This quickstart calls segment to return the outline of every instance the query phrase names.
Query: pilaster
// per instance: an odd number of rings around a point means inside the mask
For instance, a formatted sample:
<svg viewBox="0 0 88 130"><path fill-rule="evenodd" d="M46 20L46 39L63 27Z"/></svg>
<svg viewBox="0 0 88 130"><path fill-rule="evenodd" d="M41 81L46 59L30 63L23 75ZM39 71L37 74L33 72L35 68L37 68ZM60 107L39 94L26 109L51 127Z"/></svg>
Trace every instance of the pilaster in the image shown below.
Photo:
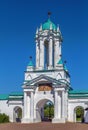
<svg viewBox="0 0 88 130"><path fill-rule="evenodd" d="M30 112L30 119L32 123L34 119L34 93L35 92L31 91L31 98L30 107L31 105Z"/></svg>
<svg viewBox="0 0 88 130"><path fill-rule="evenodd" d="M65 93L63 89L62 94L62 114L61 112L62 116L62 119L66 118L65 117L65 101L64 103L65 97Z"/></svg>
<svg viewBox="0 0 88 130"><path fill-rule="evenodd" d="M53 117L52 123L65 123L65 106L64 105L65 101L64 103L65 97L64 90L55 90L55 99L54 103L55 101L54 108L54 119ZM61 96L61 100L60 98Z"/></svg>
<svg viewBox="0 0 88 130"><path fill-rule="evenodd" d="M30 115L30 96L31 95L27 94L28 93L24 91L24 111L22 121L22 123L29 123Z"/></svg>
<svg viewBox="0 0 88 130"><path fill-rule="evenodd" d="M24 91L24 115L22 121L22 123L33 123L34 121L34 91L32 90L28 91Z"/></svg>
<svg viewBox="0 0 88 130"><path fill-rule="evenodd" d="M27 118L27 92L24 92L24 118Z"/></svg>

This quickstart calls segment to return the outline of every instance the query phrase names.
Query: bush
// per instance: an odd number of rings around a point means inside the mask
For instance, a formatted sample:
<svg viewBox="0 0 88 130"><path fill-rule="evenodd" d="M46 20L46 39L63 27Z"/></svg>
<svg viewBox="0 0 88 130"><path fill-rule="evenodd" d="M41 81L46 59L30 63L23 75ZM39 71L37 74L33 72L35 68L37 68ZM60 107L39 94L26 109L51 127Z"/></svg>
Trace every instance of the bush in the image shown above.
<svg viewBox="0 0 88 130"><path fill-rule="evenodd" d="M7 115L3 113L4 114L0 114L0 123L4 123L9 122L9 116L7 116Z"/></svg>

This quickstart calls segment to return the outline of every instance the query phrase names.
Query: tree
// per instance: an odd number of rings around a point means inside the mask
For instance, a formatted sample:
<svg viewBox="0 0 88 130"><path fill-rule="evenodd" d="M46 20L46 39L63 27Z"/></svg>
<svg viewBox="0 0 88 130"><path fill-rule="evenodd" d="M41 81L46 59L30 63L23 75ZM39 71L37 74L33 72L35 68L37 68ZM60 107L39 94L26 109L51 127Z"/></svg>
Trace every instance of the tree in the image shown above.
<svg viewBox="0 0 88 130"><path fill-rule="evenodd" d="M50 102L46 104L45 103L44 110L44 116L48 118L48 119L52 119L54 115L54 107L52 103Z"/></svg>
<svg viewBox="0 0 88 130"><path fill-rule="evenodd" d="M84 115L84 109L82 107L78 107L76 110L76 119L77 121L81 121L82 122Z"/></svg>

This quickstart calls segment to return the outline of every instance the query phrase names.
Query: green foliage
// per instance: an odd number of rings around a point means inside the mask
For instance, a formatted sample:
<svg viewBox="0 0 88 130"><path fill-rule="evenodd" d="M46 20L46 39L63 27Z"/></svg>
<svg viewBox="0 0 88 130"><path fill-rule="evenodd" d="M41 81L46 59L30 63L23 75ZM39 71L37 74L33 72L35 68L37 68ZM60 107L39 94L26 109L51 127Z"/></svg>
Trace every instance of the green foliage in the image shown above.
<svg viewBox="0 0 88 130"><path fill-rule="evenodd" d="M78 107L76 110L76 120L78 121L82 121L84 116L84 111L82 107Z"/></svg>
<svg viewBox="0 0 88 130"><path fill-rule="evenodd" d="M18 118L22 118L22 109L20 108L18 108Z"/></svg>
<svg viewBox="0 0 88 130"><path fill-rule="evenodd" d="M7 115L3 113L4 114L0 114L0 123L4 123L9 122L9 116L7 116Z"/></svg>
<svg viewBox="0 0 88 130"><path fill-rule="evenodd" d="M44 109L44 116L49 118L53 118L54 116L54 108L53 104L45 104Z"/></svg>

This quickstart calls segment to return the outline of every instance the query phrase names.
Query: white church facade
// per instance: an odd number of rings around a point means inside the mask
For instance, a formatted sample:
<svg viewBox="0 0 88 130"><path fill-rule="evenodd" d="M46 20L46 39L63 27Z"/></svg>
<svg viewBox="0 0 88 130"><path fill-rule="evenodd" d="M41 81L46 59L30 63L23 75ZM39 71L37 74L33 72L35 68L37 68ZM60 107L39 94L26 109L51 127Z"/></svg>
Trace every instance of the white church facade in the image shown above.
<svg viewBox="0 0 88 130"><path fill-rule="evenodd" d="M48 19L45 23L41 25L39 29L37 29L35 37L36 47L36 66L33 65L31 57L29 63L25 72L25 76L24 82L22 87L24 92L20 93L12 93L8 95L0 95L0 113L4 113L8 115L9 115L11 123L12 122L16 122L18 109L21 109L22 113L22 116L20 120L23 123L35 123L40 122L43 120L44 116L44 106L46 102L50 102L53 104L54 108L54 115L51 121L53 123L54 123L77 122L76 118L77 118L76 112L79 107L82 108L83 112L83 117L87 123L88 119L87 117L88 113L87 109L88 107L88 91L78 91L74 90L71 88L70 79L70 75L66 67L66 65L64 61L63 63L62 56L61 48L62 46L62 41L63 41L61 32L59 28L59 26L56 26L48 17Z"/></svg>

